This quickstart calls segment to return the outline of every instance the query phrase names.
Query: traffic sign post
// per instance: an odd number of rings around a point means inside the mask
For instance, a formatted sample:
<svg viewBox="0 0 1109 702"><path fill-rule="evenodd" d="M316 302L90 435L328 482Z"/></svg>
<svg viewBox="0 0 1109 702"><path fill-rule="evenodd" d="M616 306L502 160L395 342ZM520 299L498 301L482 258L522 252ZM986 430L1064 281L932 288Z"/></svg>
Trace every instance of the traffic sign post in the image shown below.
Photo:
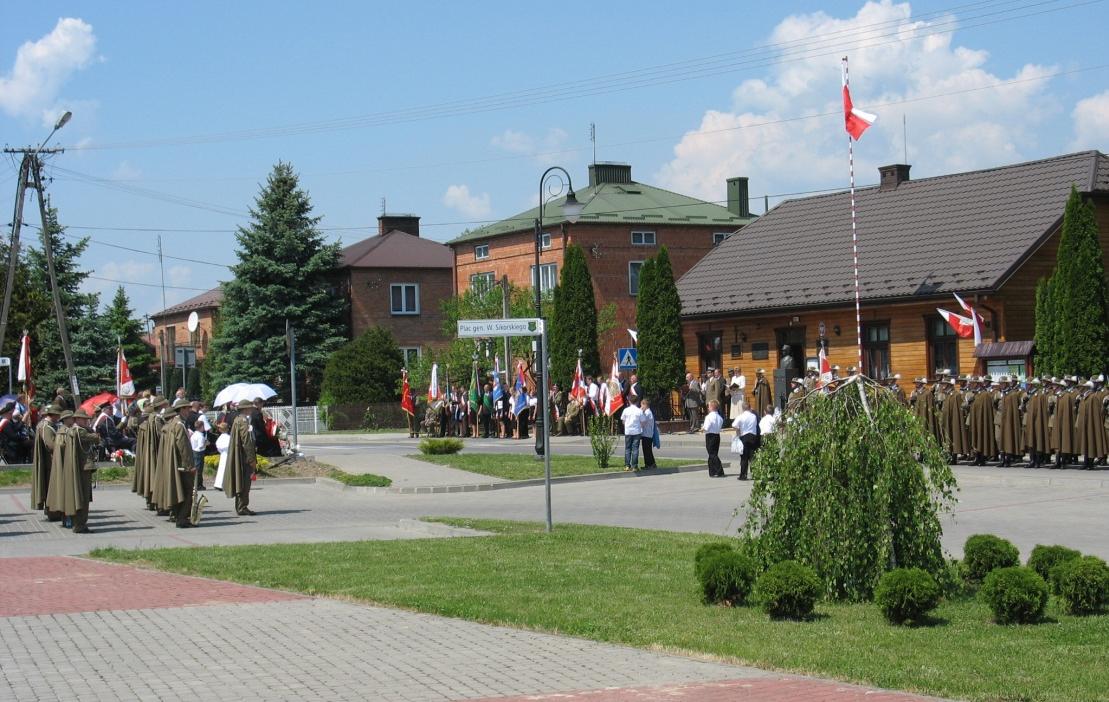
<svg viewBox="0 0 1109 702"><path fill-rule="evenodd" d="M543 386L536 389L539 394L537 405L538 411L543 413L544 420L542 432L545 484L546 532L552 532L551 477L550 425L548 414L549 393L548 389L549 375L546 371L547 347L547 337L544 320L540 318L511 318L507 319L461 320L457 322L458 336L464 338L482 338L518 336L539 337L539 352L536 361L543 370L540 374Z"/></svg>
<svg viewBox="0 0 1109 702"><path fill-rule="evenodd" d="M626 347L624 348L619 348L617 353L618 365L620 370L633 370L637 369L637 348L633 347Z"/></svg>

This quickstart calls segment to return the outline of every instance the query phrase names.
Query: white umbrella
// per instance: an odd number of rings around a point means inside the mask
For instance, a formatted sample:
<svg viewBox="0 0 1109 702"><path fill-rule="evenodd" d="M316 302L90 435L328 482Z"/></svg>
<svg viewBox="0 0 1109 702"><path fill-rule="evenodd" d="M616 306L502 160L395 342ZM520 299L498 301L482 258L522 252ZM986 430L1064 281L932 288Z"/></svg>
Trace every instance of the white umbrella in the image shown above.
<svg viewBox="0 0 1109 702"><path fill-rule="evenodd" d="M252 401L257 398L268 399L277 395L276 391L266 384L260 383L249 383L242 382L229 385L218 393L213 403L214 407L221 407L230 402L238 402L245 399Z"/></svg>

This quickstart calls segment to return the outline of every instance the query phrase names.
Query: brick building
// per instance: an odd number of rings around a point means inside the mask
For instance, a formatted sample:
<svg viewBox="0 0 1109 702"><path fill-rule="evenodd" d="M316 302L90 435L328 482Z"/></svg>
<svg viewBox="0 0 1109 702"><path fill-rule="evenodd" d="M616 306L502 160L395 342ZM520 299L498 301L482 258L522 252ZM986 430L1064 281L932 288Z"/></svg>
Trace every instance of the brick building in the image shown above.
<svg viewBox="0 0 1109 702"><path fill-rule="evenodd" d="M907 164L880 168L880 185L857 190L863 337L863 373L876 379L900 372L903 386L911 386L914 376L934 377L939 368L961 373L1033 374L1034 296L1036 283L1054 269L1064 207L1072 185L1095 204L1103 252L1109 260L1109 158L1095 150L986 170L911 180ZM708 255L677 282L682 301L687 370L701 373L708 367L739 368L751 380L757 367L778 368L782 345L791 346L796 375L815 360L821 342L827 345L830 362L845 368L857 363L849 194L843 192L783 202ZM983 343L976 347L972 339L958 338L937 312L938 307L960 312L952 293L961 295L984 315Z"/></svg>
<svg viewBox="0 0 1109 702"><path fill-rule="evenodd" d="M633 181L629 164L599 163L590 166L588 187L575 191L578 200L585 208L576 223L570 223L562 213L563 197L545 205L539 277L540 288L546 292L557 284L565 248L571 240L584 248L593 280L598 309L615 302L617 311L616 330L601 341L601 359L609 358L616 347L630 343L624 328L635 328L635 312L639 267L662 246L667 246L676 277L681 276L715 246L755 218L749 212L747 178L734 178L726 181L728 207L725 207ZM461 293L474 286L489 286L506 275L513 285L525 287L535 286L535 219L539 216L537 207L504 220L464 233L447 244L453 249L455 288Z"/></svg>
<svg viewBox="0 0 1109 702"><path fill-rule="evenodd" d="M151 319L154 323L153 332L148 339L154 348L156 357L165 360L167 367L174 365L176 349L180 347L191 347L195 349L197 359L201 362L207 353L212 335L213 326L223 297L222 289L217 287L151 315ZM189 332L186 324L191 312L196 312L198 319L198 329L194 332Z"/></svg>

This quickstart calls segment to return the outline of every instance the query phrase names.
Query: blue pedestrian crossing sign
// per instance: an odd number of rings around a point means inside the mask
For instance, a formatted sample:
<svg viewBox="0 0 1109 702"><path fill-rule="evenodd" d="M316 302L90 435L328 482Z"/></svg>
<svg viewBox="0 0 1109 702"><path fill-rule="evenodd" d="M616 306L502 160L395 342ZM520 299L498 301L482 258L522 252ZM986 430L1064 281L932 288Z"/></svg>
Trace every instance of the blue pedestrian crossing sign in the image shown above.
<svg viewBox="0 0 1109 702"><path fill-rule="evenodd" d="M617 355L619 368L622 370L632 370L637 368L637 348L633 347L626 347L624 348L619 348Z"/></svg>

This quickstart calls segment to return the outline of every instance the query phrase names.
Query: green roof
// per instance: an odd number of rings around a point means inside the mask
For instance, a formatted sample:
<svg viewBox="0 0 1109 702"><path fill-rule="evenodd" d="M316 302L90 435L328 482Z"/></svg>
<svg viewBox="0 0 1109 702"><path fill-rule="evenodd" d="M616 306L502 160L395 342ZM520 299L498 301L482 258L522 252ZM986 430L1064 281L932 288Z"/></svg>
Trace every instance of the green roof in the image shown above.
<svg viewBox="0 0 1109 702"><path fill-rule="evenodd" d="M670 224L715 226L725 230L737 229L756 219L755 215L744 219L736 216L725 207L641 183L630 182L626 183L603 183L576 191L577 200L586 204L578 222L586 223L665 225ZM538 214L538 206L519 214L465 233L446 243L450 245L482 240L531 229ZM566 221L561 208L566 198L562 197L545 205L543 226L548 227Z"/></svg>

